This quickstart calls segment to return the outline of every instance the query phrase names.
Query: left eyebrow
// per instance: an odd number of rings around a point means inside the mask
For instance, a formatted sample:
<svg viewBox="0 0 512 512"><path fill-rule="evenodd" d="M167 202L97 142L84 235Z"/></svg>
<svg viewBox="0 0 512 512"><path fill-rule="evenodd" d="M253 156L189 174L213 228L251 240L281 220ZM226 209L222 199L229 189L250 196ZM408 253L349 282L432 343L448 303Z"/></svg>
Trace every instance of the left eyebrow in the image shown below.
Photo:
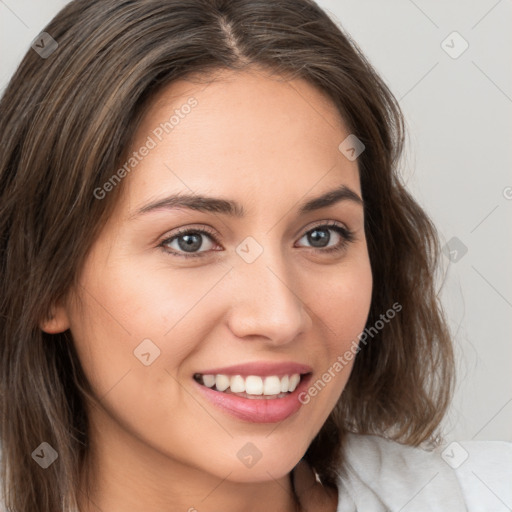
<svg viewBox="0 0 512 512"><path fill-rule="evenodd" d="M189 193L184 194L180 193L150 203L138 209L130 218L131 219L152 211L164 209L168 210L177 209L190 209L203 212L218 213L239 218L244 217L246 213L244 207L236 201ZM331 190L300 205L298 210L300 215L316 210L331 206L341 201L351 201L363 206L363 200L357 193L345 185L343 185L333 190Z"/></svg>
<svg viewBox="0 0 512 512"><path fill-rule="evenodd" d="M343 185L335 189L327 192L302 204L299 209L299 214L304 214L312 211L331 206L341 201L352 201L362 206L364 205L363 199L354 191L345 185Z"/></svg>

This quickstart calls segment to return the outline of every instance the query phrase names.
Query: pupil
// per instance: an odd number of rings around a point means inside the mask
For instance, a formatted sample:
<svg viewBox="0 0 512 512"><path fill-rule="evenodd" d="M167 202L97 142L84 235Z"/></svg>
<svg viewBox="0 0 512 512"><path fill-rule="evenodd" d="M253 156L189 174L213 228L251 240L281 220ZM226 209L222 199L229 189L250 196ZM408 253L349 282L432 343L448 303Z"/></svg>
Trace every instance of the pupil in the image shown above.
<svg viewBox="0 0 512 512"><path fill-rule="evenodd" d="M200 248L201 244L201 236L198 234L189 234L181 236L178 240L178 244L180 247L180 249L191 252ZM185 243L180 242L185 239Z"/></svg>
<svg viewBox="0 0 512 512"><path fill-rule="evenodd" d="M310 240L309 240L312 245L319 247L323 247L328 244L328 243L330 239L330 235L328 231L326 230L315 229L309 236ZM320 242L320 244L318 245L314 245L318 242ZM322 243L323 240L326 243Z"/></svg>

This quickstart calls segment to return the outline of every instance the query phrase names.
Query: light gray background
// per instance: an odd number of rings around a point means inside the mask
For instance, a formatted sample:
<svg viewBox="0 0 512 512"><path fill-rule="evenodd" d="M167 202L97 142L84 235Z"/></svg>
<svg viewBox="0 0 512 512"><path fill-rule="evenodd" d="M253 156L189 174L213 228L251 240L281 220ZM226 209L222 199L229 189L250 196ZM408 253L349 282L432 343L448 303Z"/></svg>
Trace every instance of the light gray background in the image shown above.
<svg viewBox="0 0 512 512"><path fill-rule="evenodd" d="M510 270L512 251L512 57L512 0L495 0L438 2L422 0L320 0L319 4L328 11L356 41L399 100L407 121L410 135L402 169L409 188L437 225L445 243L455 237L467 247L467 254L451 254L458 262L443 256L445 277L441 295L455 339L458 367L458 387L445 426L446 440L481 439L499 439L512 441L512 335L512 274ZM22 57L45 25L68 1L61 0L0 0L0 91L4 88ZM455 30L470 46L457 58L450 57L445 49L453 53L462 48L463 40L451 35ZM450 241L449 249L457 247Z"/></svg>

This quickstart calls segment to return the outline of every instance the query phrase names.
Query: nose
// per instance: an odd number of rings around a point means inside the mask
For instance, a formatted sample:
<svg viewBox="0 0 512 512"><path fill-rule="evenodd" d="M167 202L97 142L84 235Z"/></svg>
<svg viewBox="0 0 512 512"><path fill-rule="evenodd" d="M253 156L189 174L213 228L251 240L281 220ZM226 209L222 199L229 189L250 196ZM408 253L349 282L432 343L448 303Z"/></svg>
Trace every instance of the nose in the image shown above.
<svg viewBox="0 0 512 512"><path fill-rule="evenodd" d="M229 273L229 279L231 306L228 316L228 325L233 334L240 338L250 338L264 340L267 344L282 345L291 342L307 329L310 319L305 302L300 296L299 276L285 262L280 251L272 251L267 249L251 264L240 260Z"/></svg>

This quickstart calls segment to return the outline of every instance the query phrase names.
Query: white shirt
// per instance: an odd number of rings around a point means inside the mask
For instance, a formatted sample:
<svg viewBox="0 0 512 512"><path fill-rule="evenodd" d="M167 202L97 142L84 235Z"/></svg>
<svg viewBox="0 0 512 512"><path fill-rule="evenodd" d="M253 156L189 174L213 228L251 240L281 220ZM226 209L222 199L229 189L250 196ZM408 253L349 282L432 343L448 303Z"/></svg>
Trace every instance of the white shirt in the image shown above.
<svg viewBox="0 0 512 512"><path fill-rule="evenodd" d="M376 436L349 434L344 454L347 469L346 474L340 472L338 476L338 491L339 499L337 512L424 512L428 511L465 512L512 512L512 442L498 441L468 441L454 442L432 451L404 445Z"/></svg>

